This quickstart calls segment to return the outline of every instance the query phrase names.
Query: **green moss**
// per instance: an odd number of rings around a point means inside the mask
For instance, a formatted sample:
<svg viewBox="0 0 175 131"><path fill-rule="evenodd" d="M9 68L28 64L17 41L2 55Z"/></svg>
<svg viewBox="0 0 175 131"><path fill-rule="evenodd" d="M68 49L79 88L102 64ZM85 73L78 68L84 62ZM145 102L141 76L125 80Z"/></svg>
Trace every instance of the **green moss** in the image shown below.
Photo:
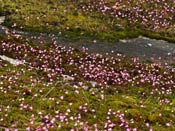
<svg viewBox="0 0 175 131"><path fill-rule="evenodd" d="M171 42L175 42L175 37L172 35L168 35L168 33L156 32L149 31L141 25L142 24L137 23L133 25L128 23L128 21L124 19L120 20L117 20L109 15L103 15L97 11L92 12L86 11L88 12L83 12L80 7L82 4L87 5L88 1L78 1L74 2L68 1L63 2L61 1L45 0L41 2L33 0L29 1L24 1L20 0L17 2L11 0L7 0L0 3L0 13L4 12L8 16L5 25L11 27L13 23L17 23L17 28L24 26L23 30L33 32L40 32L53 33L58 34L60 31L65 36L69 38L81 37L82 36L90 37L102 40L117 40L127 38L134 38L140 35L149 36L147 37L158 39L163 39ZM108 5L112 6L113 0L112 2L108 1ZM146 6L150 7L147 4ZM131 4L135 4L134 2ZM3 4L3 9L2 7Z"/></svg>
<svg viewBox="0 0 175 131"><path fill-rule="evenodd" d="M151 113L149 116L149 120L154 123L157 122L163 121L162 120L162 119L160 115L158 114L160 113Z"/></svg>
<svg viewBox="0 0 175 131"><path fill-rule="evenodd" d="M127 111L130 118L132 118L138 121L141 120L146 119L142 117L144 116L142 115L147 115L142 112L138 110L140 109L128 109Z"/></svg>

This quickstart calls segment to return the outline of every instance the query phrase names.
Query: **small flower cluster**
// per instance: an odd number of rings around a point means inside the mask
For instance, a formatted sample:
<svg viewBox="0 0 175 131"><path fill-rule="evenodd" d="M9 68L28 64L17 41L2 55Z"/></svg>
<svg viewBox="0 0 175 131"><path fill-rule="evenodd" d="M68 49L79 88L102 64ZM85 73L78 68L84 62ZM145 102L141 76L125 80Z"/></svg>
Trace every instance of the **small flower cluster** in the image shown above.
<svg viewBox="0 0 175 131"><path fill-rule="evenodd" d="M151 0L153 1L147 0L139 0L135 1L131 0L123 1L112 1L111 3L105 0L100 0L96 1L92 1L90 2L85 6L86 5L82 5L82 9L84 12L97 10L105 15L108 14L117 18L118 20L123 19L127 20L130 24L137 23L139 23L147 28L154 30L156 30L162 28L174 27L175 25L174 26L175 13L174 15L175 10L174 6L175 2L174 0Z"/></svg>

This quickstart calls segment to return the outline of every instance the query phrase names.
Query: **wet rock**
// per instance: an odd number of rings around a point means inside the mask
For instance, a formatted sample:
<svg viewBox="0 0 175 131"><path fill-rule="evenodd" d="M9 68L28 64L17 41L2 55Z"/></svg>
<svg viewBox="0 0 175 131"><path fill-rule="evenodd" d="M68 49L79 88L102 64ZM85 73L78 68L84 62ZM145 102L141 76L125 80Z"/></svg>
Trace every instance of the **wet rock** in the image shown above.
<svg viewBox="0 0 175 131"><path fill-rule="evenodd" d="M153 45L150 43L146 44L150 47Z"/></svg>
<svg viewBox="0 0 175 131"><path fill-rule="evenodd" d="M127 40L120 40L120 42L125 43L127 43Z"/></svg>
<svg viewBox="0 0 175 131"><path fill-rule="evenodd" d="M68 75L62 75L64 81L73 81L75 78Z"/></svg>
<svg viewBox="0 0 175 131"><path fill-rule="evenodd" d="M24 62L19 60L8 57L4 55L0 55L0 58L5 61L7 61L12 64L16 66L17 65L24 64Z"/></svg>
<svg viewBox="0 0 175 131"><path fill-rule="evenodd" d="M5 16L0 16L0 24L4 23L5 19Z"/></svg>

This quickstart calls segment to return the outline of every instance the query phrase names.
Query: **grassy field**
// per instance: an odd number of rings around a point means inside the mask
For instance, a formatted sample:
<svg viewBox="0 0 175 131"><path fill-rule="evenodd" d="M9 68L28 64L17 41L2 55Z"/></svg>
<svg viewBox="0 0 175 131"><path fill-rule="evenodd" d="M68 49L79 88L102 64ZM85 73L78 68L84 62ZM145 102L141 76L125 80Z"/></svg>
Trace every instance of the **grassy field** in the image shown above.
<svg viewBox="0 0 175 131"><path fill-rule="evenodd" d="M16 1L10 0L1 0L0 5L1 9L0 10L1 14L7 15L5 25L12 28L16 28L25 30L29 31L55 33L61 33L65 36L71 37L72 38L78 36L95 37L93 38L100 39L116 40L120 39L138 37L136 36L142 35L158 39L163 39L174 42L175 40L175 30L174 32L175 20L174 22L175 17L173 13L174 11L174 2L172 1L165 4L163 4L167 2L158 3L155 1L151 4L148 2L142 2L142 4L139 4L140 0L136 2L132 1L129 5L127 1L121 2L119 7L123 7L118 9L114 8L115 2L114 0L106 1L106 3L101 2L102 4L100 5L100 0L95 2L91 1L78 0L73 2L68 0L64 1L42 0L44 1L26 0L25 1L21 0ZM134 7L138 7L140 10L138 17ZM116 17L119 12L123 15L129 14L129 16L124 17L120 16ZM104 9L106 6L110 8L104 14ZM152 17L147 17L153 12ZM164 8L166 8L171 11L166 11ZM154 17L154 13L159 15ZM133 17L129 18L131 14ZM147 11L149 13L143 13ZM165 14L163 16L160 14ZM157 10L155 11L155 7ZM162 17L161 19L158 17Z"/></svg>

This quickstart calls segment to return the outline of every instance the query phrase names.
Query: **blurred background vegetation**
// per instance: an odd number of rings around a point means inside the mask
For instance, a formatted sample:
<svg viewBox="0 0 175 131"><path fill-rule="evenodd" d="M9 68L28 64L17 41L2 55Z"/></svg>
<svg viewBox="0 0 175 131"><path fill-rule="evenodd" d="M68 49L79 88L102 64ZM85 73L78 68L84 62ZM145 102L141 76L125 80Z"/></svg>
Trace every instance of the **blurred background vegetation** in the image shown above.
<svg viewBox="0 0 175 131"><path fill-rule="evenodd" d="M0 0L0 15L6 15L6 20L4 25L11 28L22 29L26 31L36 32L57 33L61 33L69 37L82 36L87 36L94 37L98 39L103 39L114 40L128 38L132 38L136 37L140 35L146 36L151 38L162 39L173 42L175 42L175 33L172 27L167 29L163 28L155 31L151 30L147 27L144 26L140 23L129 23L127 19L117 19L111 15L107 14L103 15L99 10L95 9L88 9L89 4L94 4L92 0L57 0L59 1L51 0ZM110 7L117 1L115 0L108 0L106 4ZM125 1L122 3L128 6L128 8L138 3L135 1L132 2L131 5L127 5ZM147 5L142 5L146 8L149 8L149 3L145 4ZM82 10L87 7L87 11ZM13 27L14 22L17 26ZM98 6L98 0L95 4Z"/></svg>

